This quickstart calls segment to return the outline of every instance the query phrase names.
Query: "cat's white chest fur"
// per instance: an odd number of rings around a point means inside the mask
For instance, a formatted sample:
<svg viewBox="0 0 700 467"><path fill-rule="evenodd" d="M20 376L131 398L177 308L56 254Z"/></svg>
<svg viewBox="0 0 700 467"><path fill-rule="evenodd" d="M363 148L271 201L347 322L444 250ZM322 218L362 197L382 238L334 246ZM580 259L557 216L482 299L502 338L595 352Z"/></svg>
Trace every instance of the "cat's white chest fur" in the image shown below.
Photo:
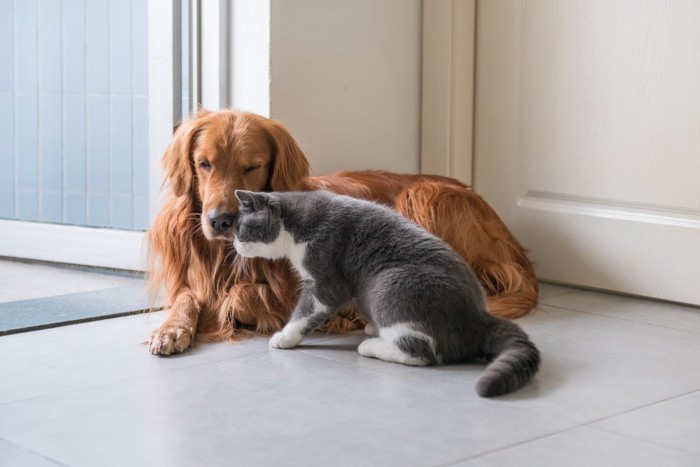
<svg viewBox="0 0 700 467"><path fill-rule="evenodd" d="M270 259L279 259L287 256L290 261L302 280L307 280L313 278L303 265L306 252L307 243L296 243L292 235L281 226L278 237L271 243L255 242L240 242L237 237L234 241L234 247L241 256L246 257L262 257Z"/></svg>
<svg viewBox="0 0 700 467"><path fill-rule="evenodd" d="M288 246L288 258L292 265L299 275L302 280L308 280L312 278L311 274L306 269L303 264L306 253L307 243L295 243L290 234L290 242ZM285 233L289 234L285 230Z"/></svg>

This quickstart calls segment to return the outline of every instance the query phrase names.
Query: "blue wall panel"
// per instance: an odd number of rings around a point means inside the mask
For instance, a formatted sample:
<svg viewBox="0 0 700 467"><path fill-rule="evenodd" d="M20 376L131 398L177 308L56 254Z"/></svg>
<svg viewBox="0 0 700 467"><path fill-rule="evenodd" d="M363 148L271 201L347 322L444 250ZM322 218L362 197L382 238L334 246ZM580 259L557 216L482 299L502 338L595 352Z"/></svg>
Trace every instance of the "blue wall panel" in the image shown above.
<svg viewBox="0 0 700 467"><path fill-rule="evenodd" d="M10 92L14 91L14 20L13 4L12 0L0 0L0 93Z"/></svg>
<svg viewBox="0 0 700 467"><path fill-rule="evenodd" d="M0 94L0 218L10 218L14 217L15 196L14 169L14 95L10 93L4 92Z"/></svg>
<svg viewBox="0 0 700 467"><path fill-rule="evenodd" d="M148 113L148 97L134 96L132 102L132 118L134 122L132 138L132 149L134 165L133 168L133 190L136 195L148 195L149 191L148 183L149 179L148 126L143 124L139 125L135 123L147 121Z"/></svg>
<svg viewBox="0 0 700 467"><path fill-rule="evenodd" d="M38 216L38 192L30 190L17 190L15 194L15 201L16 205L15 216L18 220L32 221L36 221Z"/></svg>
<svg viewBox="0 0 700 467"><path fill-rule="evenodd" d="M127 1L111 1L109 7L109 19L110 23L109 34L109 83L110 87L109 92L113 95L131 95L131 53L132 49L131 44L132 39L131 32L131 3Z"/></svg>
<svg viewBox="0 0 700 467"><path fill-rule="evenodd" d="M144 229L149 221L148 104L148 2L139 0L0 0L0 217L93 226Z"/></svg>
<svg viewBox="0 0 700 467"><path fill-rule="evenodd" d="M115 228L124 229L129 229L132 225L132 203L133 199L131 194L125 195L121 195L112 193L110 197L111 214L110 212L111 223L110 226Z"/></svg>
<svg viewBox="0 0 700 467"><path fill-rule="evenodd" d="M135 125L133 129L132 149L133 155L133 181L134 185L133 189L134 197L134 228L139 230L147 227L149 219L149 166L148 143L148 129L147 125ZM148 97L134 96L132 106L132 118L134 122L147 121L148 109Z"/></svg>
<svg viewBox="0 0 700 467"><path fill-rule="evenodd" d="M127 194L132 192L132 145L131 108L132 100L130 96L110 96L110 183L111 192L117 194Z"/></svg>
<svg viewBox="0 0 700 467"><path fill-rule="evenodd" d="M0 190L0 218L15 218L15 212L14 208L15 204L15 195L14 191L10 191Z"/></svg>
<svg viewBox="0 0 700 467"><path fill-rule="evenodd" d="M109 31L108 4L107 0L89 0L86 5L86 30L85 34L86 42L86 68L87 74L86 91L88 95L95 94L107 94L109 90Z"/></svg>
<svg viewBox="0 0 700 467"><path fill-rule="evenodd" d="M86 124L86 99L84 95L66 94L63 97L63 185L65 192L86 192L86 187Z"/></svg>
<svg viewBox="0 0 700 467"><path fill-rule="evenodd" d="M87 225L87 195L83 192L65 192L63 200L64 202L64 216L63 223L74 225Z"/></svg>
<svg viewBox="0 0 700 467"><path fill-rule="evenodd" d="M37 2L32 0L14 3L15 25L15 48L21 47L21 53L15 53L15 106L16 150L15 154L16 192L16 217L23 220L36 220L38 212L38 101L37 97L38 83L38 31Z"/></svg>
<svg viewBox="0 0 700 467"><path fill-rule="evenodd" d="M105 95L88 95L87 100L87 152L89 156L87 168L88 212L88 221L90 225L101 226L109 226L109 97Z"/></svg>
<svg viewBox="0 0 700 467"><path fill-rule="evenodd" d="M100 227L100 226L107 227L111 226L109 217L110 213L109 202L109 194L89 193L87 197L88 209L87 215L88 217L88 225Z"/></svg>
<svg viewBox="0 0 700 467"><path fill-rule="evenodd" d="M111 136L110 145L110 186L112 213L112 226L120 228L130 228L132 220L131 198L132 194L132 159L131 118L131 106L132 100L130 96L112 95L110 99L110 132Z"/></svg>
<svg viewBox="0 0 700 467"><path fill-rule="evenodd" d="M62 74L63 72L63 92L69 94L79 94L84 96L86 89L85 75L86 71L85 34L85 2L81 0L64 0L62 17L63 25L62 51L63 57Z"/></svg>
<svg viewBox="0 0 700 467"><path fill-rule="evenodd" d="M40 94L39 99L39 131L41 170L41 190L62 191L62 96L59 94Z"/></svg>
<svg viewBox="0 0 700 467"><path fill-rule="evenodd" d="M14 16L13 0L0 0L0 218L13 218L15 213L14 156L14 28L13 20Z"/></svg>
<svg viewBox="0 0 700 467"><path fill-rule="evenodd" d="M61 82L62 56L61 57L62 28L61 19L62 13L61 0L41 0L38 4L38 36L39 68L39 93L54 93L58 94L62 93Z"/></svg>
<svg viewBox="0 0 700 467"><path fill-rule="evenodd" d="M133 85L132 94L140 96L148 96L148 90L148 3L144 1L134 0L132 3L132 44L133 64L132 75Z"/></svg>
<svg viewBox="0 0 700 467"><path fill-rule="evenodd" d="M41 199L39 219L48 222L62 222L62 209L61 205L62 193L62 174L63 170L62 163L62 96L58 94L39 94L39 138L40 160L40 185Z"/></svg>
<svg viewBox="0 0 700 467"><path fill-rule="evenodd" d="M19 94L15 95L15 158L16 190L34 193L35 199L39 186L39 112L39 105L36 93L28 94ZM29 212L36 213L36 207L22 206L22 212ZM27 203L25 195L22 203Z"/></svg>
<svg viewBox="0 0 700 467"><path fill-rule="evenodd" d="M39 133L40 199L38 219L47 222L62 222L62 142L61 127L62 121L62 101L61 97L62 87L61 79L62 61L61 53L62 27L61 21L62 11L60 0L40 0L38 4L39 99Z"/></svg>
<svg viewBox="0 0 700 467"><path fill-rule="evenodd" d="M62 192L48 191L42 191L40 194L40 207L39 220L52 223L59 223L63 221L63 212L62 205L63 196Z"/></svg>
<svg viewBox="0 0 700 467"><path fill-rule="evenodd" d="M18 93L36 93L38 88L38 45L37 4L36 0L27 0L25 1L18 1L14 3L15 9L15 44L16 50L15 59L16 73L15 90Z"/></svg>

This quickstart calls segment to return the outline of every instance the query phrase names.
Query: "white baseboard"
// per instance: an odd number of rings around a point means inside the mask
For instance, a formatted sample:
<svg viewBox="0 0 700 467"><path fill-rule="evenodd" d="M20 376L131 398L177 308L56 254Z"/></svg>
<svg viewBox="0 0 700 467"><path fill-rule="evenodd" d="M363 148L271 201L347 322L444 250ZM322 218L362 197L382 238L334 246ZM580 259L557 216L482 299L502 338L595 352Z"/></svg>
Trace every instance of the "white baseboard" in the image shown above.
<svg viewBox="0 0 700 467"><path fill-rule="evenodd" d="M5 220L0 220L0 256L10 257L125 270L142 271L146 269L146 250L144 242L145 232L95 228Z"/></svg>

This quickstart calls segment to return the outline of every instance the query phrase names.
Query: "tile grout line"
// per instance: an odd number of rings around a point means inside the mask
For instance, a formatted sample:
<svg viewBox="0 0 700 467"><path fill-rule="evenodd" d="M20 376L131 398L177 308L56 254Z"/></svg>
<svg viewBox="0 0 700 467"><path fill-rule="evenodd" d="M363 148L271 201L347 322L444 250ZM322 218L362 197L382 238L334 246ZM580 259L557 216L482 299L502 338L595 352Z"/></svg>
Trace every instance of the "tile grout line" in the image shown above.
<svg viewBox="0 0 700 467"><path fill-rule="evenodd" d="M223 358L199 363L181 367L170 370L163 370L159 372L133 376L115 380L105 383L89 385L61 391L38 395L22 399L16 399L3 402L0 402L0 407L7 405L26 402L47 397L59 396L69 394L77 391L94 389L119 383L123 383L157 374L172 373L176 373L198 367L204 367L221 363L263 354L270 351L266 349L230 358ZM155 355L148 355L154 359L163 358L161 359L180 358L184 358L179 356L183 353L177 353L169 356ZM331 340L337 337L342 337L342 334L335 337L322 338L314 342L319 342ZM300 349L288 349L294 351L311 354ZM145 348L147 341L136 344ZM331 359L329 360L345 363L339 360Z"/></svg>
<svg viewBox="0 0 700 467"><path fill-rule="evenodd" d="M584 423L575 422L574 426L547 434L505 446L462 458L435 467L447 467L462 462L471 460L522 445L579 428L587 428L615 435L624 437L645 443L697 456L697 453L684 450L679 448L642 439L616 432L594 427L593 424L638 410L658 404L666 402L695 393L700 392L700 388L661 400L653 402L615 414L614 414Z"/></svg>
<svg viewBox="0 0 700 467"><path fill-rule="evenodd" d="M652 406L679 398L692 394L700 392L700 388L646 404L614 414L583 423L572 421L576 424L570 427L501 447L479 453L435 466L436 467L448 467L461 462L472 460L494 453L523 445L572 430L582 428L587 428L635 440L641 442L693 455L698 456L698 453L659 443L596 427L592 425L608 419L623 415Z"/></svg>
<svg viewBox="0 0 700 467"><path fill-rule="evenodd" d="M543 295L539 295L537 304L544 304L539 300L545 300L556 297L560 297L566 295L572 294L578 292L577 290L570 290L572 291L568 291L558 292L551 295L541 296Z"/></svg>
<svg viewBox="0 0 700 467"><path fill-rule="evenodd" d="M162 370L158 372L150 373L123 378L104 383L90 385L49 393L37 395L28 398L11 400L4 402L0 402L0 407L11 405L17 403L23 403L48 397L61 396L80 391L97 389L102 387L114 385L149 377L154 375L176 373L183 371L190 370L193 368L204 367L221 363L250 357L255 355L259 355L268 351L264 351L257 351L231 358L219 359L181 367L170 370ZM167 359L171 356L149 355L150 357ZM141 343L140 345L145 345L145 343ZM172 354L175 355L182 355L180 354Z"/></svg>
<svg viewBox="0 0 700 467"><path fill-rule="evenodd" d="M688 451L677 447L668 445L631 436L627 434L605 429L600 427L592 426L595 424L620 416L660 404L672 401L696 393L700 393L700 389L697 389L656 401L634 408L626 410L617 414L611 415L587 422L581 426L585 427L606 433L625 437L626 438L657 446L662 447L697 456L700 456L697 452Z"/></svg>
<svg viewBox="0 0 700 467"><path fill-rule="evenodd" d="M544 306L553 308L558 310L562 310L581 313L600 317L613 319L619 321L655 327L665 329L683 332L693 334L700 334L700 332L660 325L658 324L622 318L608 315L591 311L581 310L569 308L563 306L544 304L539 304L540 306Z"/></svg>
<svg viewBox="0 0 700 467"><path fill-rule="evenodd" d="M434 466L435 467L447 467L455 465L459 463L476 459L501 451L507 450L516 447L553 436L576 429L581 428L581 425L573 425L573 426L555 431L545 434L503 446L485 451L448 462Z"/></svg>
<svg viewBox="0 0 700 467"><path fill-rule="evenodd" d="M127 377L104 383L89 385L61 391L38 395L22 399L15 399L4 402L0 402L0 407L17 403L22 403L48 397L60 396L79 391L96 389L101 387L108 386L118 383L124 383L157 374L176 373L194 368L204 367L235 360L263 354L269 352L269 348L264 350L256 351L243 355L231 358L225 358L203 362L169 370ZM294 348L292 349L285 349L344 364L344 365L353 366L364 369L356 364L314 354L302 349ZM150 355L150 357L167 359L172 357L181 358L182 353L177 353L170 356ZM323 342L348 335L349 334L325 337L313 342ZM146 347L147 342L145 341L137 345ZM374 372L382 373L372 369L367 369Z"/></svg>
<svg viewBox="0 0 700 467"><path fill-rule="evenodd" d="M647 444L650 444L655 446L673 450L687 454L694 455L700 459L700 454L696 452L689 451L675 446L671 446L657 442L628 435L628 434L612 431L597 427L591 426L585 426L590 429L591 429L605 433L623 437L637 441Z"/></svg>
<svg viewBox="0 0 700 467"><path fill-rule="evenodd" d="M0 435L0 440L9 444L16 447L22 451L26 452L46 460L56 465L64 467L69 467L69 465L65 464L46 455L40 453L32 449L28 448L24 446L11 441L1 436Z"/></svg>
<svg viewBox="0 0 700 467"><path fill-rule="evenodd" d="M621 412L598 418L594 420L583 423L581 426L587 426L616 417L630 413L639 410L654 406L655 405L671 401L692 394L700 392L700 389L694 389L689 391L652 402L633 408L625 410Z"/></svg>

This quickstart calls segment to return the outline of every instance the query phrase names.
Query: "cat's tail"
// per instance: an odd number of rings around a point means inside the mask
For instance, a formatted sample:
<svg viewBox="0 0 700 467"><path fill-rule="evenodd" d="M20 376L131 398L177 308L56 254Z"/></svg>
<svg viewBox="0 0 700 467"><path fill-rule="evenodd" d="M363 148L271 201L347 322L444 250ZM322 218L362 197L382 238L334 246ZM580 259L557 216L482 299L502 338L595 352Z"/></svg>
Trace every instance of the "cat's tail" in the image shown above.
<svg viewBox="0 0 700 467"><path fill-rule="evenodd" d="M540 355L538 350L526 334L519 326L512 322L498 319L494 324L494 329L489 339L490 345L486 352L495 357L487 367L477 384L477 393L483 397L494 397L515 391L525 385L538 372L540 361Z"/></svg>

